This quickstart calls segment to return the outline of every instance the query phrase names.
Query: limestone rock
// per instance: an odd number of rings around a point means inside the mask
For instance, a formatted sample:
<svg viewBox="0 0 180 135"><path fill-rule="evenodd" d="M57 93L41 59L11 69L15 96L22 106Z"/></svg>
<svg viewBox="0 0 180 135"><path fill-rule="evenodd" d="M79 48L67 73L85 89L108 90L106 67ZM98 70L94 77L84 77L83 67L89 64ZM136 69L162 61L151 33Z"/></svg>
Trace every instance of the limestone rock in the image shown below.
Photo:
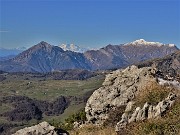
<svg viewBox="0 0 180 135"><path fill-rule="evenodd" d="M46 122L41 122L43 123L40 123L37 125L29 127L27 127L23 129L19 130L15 133L12 135L57 135L59 134L55 131L55 127L50 125L50 124Z"/></svg>
<svg viewBox="0 0 180 135"><path fill-rule="evenodd" d="M126 126L128 122L128 114L127 113L123 113L121 121L117 123L117 126L115 127L115 131L118 131Z"/></svg>
<svg viewBox="0 0 180 135"><path fill-rule="evenodd" d="M174 100L176 96L174 93L170 93L166 99L158 103L158 104L155 108L155 112L154 117L160 117L167 109L168 108L172 106L172 104L176 101Z"/></svg>
<svg viewBox="0 0 180 135"><path fill-rule="evenodd" d="M132 108L135 102L132 101L128 102L128 103L126 107L125 112L129 112L132 111Z"/></svg>
<svg viewBox="0 0 180 135"><path fill-rule="evenodd" d="M75 129L76 128L80 128L78 127L82 124L81 123L76 121L73 123L73 128Z"/></svg>
<svg viewBox="0 0 180 135"><path fill-rule="evenodd" d="M85 109L86 115L88 122L98 124L103 124L104 121L108 118L108 114L111 110L121 106L123 105L127 105L128 102L134 99L135 96L140 89L150 81L157 81L154 77L155 71L154 69L149 67L141 68L140 69L135 66L130 66L123 70L118 70L114 71L106 76L105 80L102 87L95 91L92 95L88 100Z"/></svg>
<svg viewBox="0 0 180 135"><path fill-rule="evenodd" d="M155 115L155 113L156 111L154 106L150 105L148 111L148 119L150 119L154 117Z"/></svg>
<svg viewBox="0 0 180 135"><path fill-rule="evenodd" d="M146 102L143 107L143 108L139 110L138 115L137 113L136 121L141 120L143 120L147 118L145 117L149 115L147 114L148 112L148 108L149 106L147 102Z"/></svg>
<svg viewBox="0 0 180 135"><path fill-rule="evenodd" d="M133 114L132 113L130 120L129 118L128 123L130 123L136 121L136 118L141 108L139 107L137 107Z"/></svg>
<svg viewBox="0 0 180 135"><path fill-rule="evenodd" d="M140 106L139 108L138 106L135 111L132 114L128 113L124 113L122 116L121 121L120 121L116 124L115 131L119 132L122 128L126 127L127 124L132 122L145 120L146 119L157 118L162 116L172 105L175 101L175 99L176 95L173 93L169 93L168 97L163 100L160 102L155 106L150 105L146 102L141 110ZM128 103L126 108L128 108L129 104L133 104L132 103Z"/></svg>

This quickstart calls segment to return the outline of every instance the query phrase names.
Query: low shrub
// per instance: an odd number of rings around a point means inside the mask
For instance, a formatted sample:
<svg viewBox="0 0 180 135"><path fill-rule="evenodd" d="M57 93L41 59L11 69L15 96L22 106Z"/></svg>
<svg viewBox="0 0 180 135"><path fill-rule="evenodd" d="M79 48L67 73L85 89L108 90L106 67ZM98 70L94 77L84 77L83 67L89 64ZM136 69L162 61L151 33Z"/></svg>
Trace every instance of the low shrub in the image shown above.
<svg viewBox="0 0 180 135"><path fill-rule="evenodd" d="M141 108L144 104L145 103L147 102L153 105L155 105L159 102L166 98L170 92L172 92L174 89L171 87L164 86L160 85L156 82L151 82L148 84L143 88L139 91L135 98L135 106L141 106Z"/></svg>
<svg viewBox="0 0 180 135"><path fill-rule="evenodd" d="M57 122L54 121L54 119L51 123L50 121L51 125L52 125L57 128L59 128L65 130L72 130L73 128L73 124L75 121L80 122L82 123L86 121L86 117L85 110L84 109L72 115L70 115L67 119L66 118L64 122L59 121Z"/></svg>

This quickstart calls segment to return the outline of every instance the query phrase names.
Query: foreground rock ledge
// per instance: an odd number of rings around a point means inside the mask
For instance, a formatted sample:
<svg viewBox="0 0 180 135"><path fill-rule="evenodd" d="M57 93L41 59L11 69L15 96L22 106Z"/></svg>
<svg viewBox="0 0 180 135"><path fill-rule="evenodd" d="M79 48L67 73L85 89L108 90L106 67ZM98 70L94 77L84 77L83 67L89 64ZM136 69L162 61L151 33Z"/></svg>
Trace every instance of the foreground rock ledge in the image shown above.
<svg viewBox="0 0 180 135"><path fill-rule="evenodd" d="M107 75L104 82L102 87L95 91L92 95L88 100L85 109L87 119L89 123L98 124L102 125L107 118L108 120L108 113L114 109L123 105L127 105L128 102L134 100L135 96L148 82L152 82L156 81L155 74L156 70L150 67L139 68L135 66L131 66L123 70L118 70L114 71L110 74Z"/></svg>
<svg viewBox="0 0 180 135"><path fill-rule="evenodd" d="M16 133L12 134L13 135L60 135L58 134L63 135L67 135L67 133L58 133L55 129L55 127L50 125L50 124L46 122L41 122L43 123L39 123L39 124L34 126L28 127L25 128L17 131Z"/></svg>

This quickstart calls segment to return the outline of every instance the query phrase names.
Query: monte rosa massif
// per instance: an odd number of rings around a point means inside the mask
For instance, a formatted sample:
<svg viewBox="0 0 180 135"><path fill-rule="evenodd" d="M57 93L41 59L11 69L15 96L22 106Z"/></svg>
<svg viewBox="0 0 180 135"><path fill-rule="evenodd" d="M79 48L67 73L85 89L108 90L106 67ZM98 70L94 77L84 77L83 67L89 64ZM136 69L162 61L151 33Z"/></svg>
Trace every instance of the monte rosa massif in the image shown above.
<svg viewBox="0 0 180 135"><path fill-rule="evenodd" d="M72 51L68 50L64 50L60 47L51 45L43 41L22 52L15 57L9 60L1 61L0 66L0 70L10 72L39 72L43 73L56 71L68 69L74 69L97 70L101 70L121 68L143 61L154 58L160 58L175 52L179 50L174 44L164 44L157 42L148 42L143 39L140 39L129 43L117 45L108 45L104 47L97 50L89 50L82 53Z"/></svg>

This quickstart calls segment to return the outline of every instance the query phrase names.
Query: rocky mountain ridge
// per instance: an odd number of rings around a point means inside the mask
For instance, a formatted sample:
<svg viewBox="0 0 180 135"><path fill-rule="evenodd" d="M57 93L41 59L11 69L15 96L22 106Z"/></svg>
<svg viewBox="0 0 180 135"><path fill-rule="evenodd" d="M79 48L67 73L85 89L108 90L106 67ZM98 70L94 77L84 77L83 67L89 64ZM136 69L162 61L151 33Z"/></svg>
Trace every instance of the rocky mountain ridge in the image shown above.
<svg viewBox="0 0 180 135"><path fill-rule="evenodd" d="M0 67L1 70L11 72L49 72L62 70L67 69L90 69L90 68L86 59L82 53L78 53L69 51L65 51L59 47L55 46L53 46L43 41L38 44L21 53L14 58L10 60L1 62Z"/></svg>
<svg viewBox="0 0 180 135"><path fill-rule="evenodd" d="M95 70L98 69L116 69L124 67L126 67L129 65L135 64L135 63L154 58L160 58L172 53L173 53L179 50L176 46L170 46L168 43L167 45L154 42L149 42L140 39L130 43L119 45L109 45L98 50L90 50L84 53L85 57L89 60L92 66L90 67Z"/></svg>

